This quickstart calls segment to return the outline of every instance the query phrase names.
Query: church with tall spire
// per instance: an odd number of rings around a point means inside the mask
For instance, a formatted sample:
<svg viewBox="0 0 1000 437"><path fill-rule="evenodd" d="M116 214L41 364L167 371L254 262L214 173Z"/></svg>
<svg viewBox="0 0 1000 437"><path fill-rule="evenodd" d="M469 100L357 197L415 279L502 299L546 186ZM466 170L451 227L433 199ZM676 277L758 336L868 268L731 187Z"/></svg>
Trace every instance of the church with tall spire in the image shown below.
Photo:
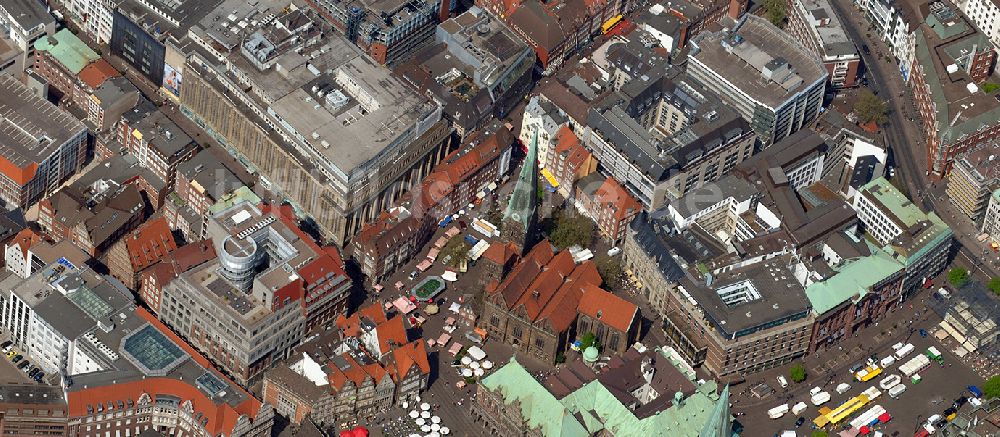
<svg viewBox="0 0 1000 437"><path fill-rule="evenodd" d="M529 146L529 147L515 186L507 205L501 225L501 242L510 242L517 246L522 255L534 244L533 235L537 221L538 185L538 170L537 149L538 135L536 131Z"/></svg>

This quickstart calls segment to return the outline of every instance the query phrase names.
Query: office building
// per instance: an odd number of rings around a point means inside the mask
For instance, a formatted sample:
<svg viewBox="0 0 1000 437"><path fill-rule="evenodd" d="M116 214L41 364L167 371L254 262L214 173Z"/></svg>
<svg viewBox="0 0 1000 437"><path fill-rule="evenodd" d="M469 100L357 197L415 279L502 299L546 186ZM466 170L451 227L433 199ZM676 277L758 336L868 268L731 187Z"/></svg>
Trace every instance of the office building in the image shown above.
<svg viewBox="0 0 1000 437"><path fill-rule="evenodd" d="M193 156L198 146L181 128L170 120L165 113L156 108L144 104L121 119L117 128L117 140L130 153L136 157L142 166L149 169L168 186L174 186L177 165Z"/></svg>
<svg viewBox="0 0 1000 437"><path fill-rule="evenodd" d="M159 217L147 222L123 237L111 247L106 257L106 263L111 275L117 279L130 289L135 290L139 288L140 274L145 269L158 262L169 253L177 249L177 244L165 218Z"/></svg>
<svg viewBox="0 0 1000 437"><path fill-rule="evenodd" d="M53 192L82 166L86 156L87 129L81 122L64 110L53 105L10 76L0 75L0 140L6 147L0 154L0 177L3 182L0 192L0 198L9 205L26 208Z"/></svg>
<svg viewBox="0 0 1000 437"><path fill-rule="evenodd" d="M969 151L957 157L951 170L948 175L946 192L952 203L959 211L965 214L977 224L980 224L988 204L991 193L1000 187L1000 172L997 150L991 146L982 146L978 149Z"/></svg>
<svg viewBox="0 0 1000 437"><path fill-rule="evenodd" d="M253 172L261 175L261 184L296 206L296 211L313 219L325 236L344 246L363 224L370 221L424 177L448 152L450 133L448 122L442 119L442 108L429 97L417 93L396 76L361 53L358 48L338 34L319 34L317 28L322 20L309 10L283 12L284 5L227 1L217 13L207 14L189 33L210 56L194 54L184 69L184 90L181 94L181 111L202 126ZM227 14L257 22L253 31L262 33L253 47L242 48L241 41L219 29L230 25ZM278 23L288 30L267 38L262 34ZM213 20L217 15L228 19L223 22ZM251 61L260 57L267 62Z"/></svg>
<svg viewBox="0 0 1000 437"><path fill-rule="evenodd" d="M14 50L17 54L10 57L14 62L9 65L0 65L0 70L11 67L8 71L13 72L15 77L20 77L21 73L32 64L34 56L34 45L37 40L45 36L53 35L56 30L56 20L47 10L44 5L34 0L9 0L0 5L0 42Z"/></svg>
<svg viewBox="0 0 1000 437"><path fill-rule="evenodd" d="M1000 19L1000 3L993 0L970 0L966 1L955 2L958 7L965 16L969 18L976 27L989 38L994 47L1000 46L1000 25L997 24Z"/></svg>
<svg viewBox="0 0 1000 437"><path fill-rule="evenodd" d="M308 330L333 320L345 310L351 282L344 272L340 255L335 247L321 247L296 225L290 206L277 207L240 202L212 214L207 223L207 234L215 247L216 259L182 273L162 288L157 317L214 360L240 384L248 384L256 380L271 363L285 358L292 347L298 344Z"/></svg>
<svg viewBox="0 0 1000 437"><path fill-rule="evenodd" d="M76 368L72 375L73 384L66 389L66 396L69 408L69 435L99 437L109 435L140 435L151 432L207 437L220 435L264 437L270 435L274 420L274 410L270 404L263 403L218 370L203 356L142 308L113 313L108 320L112 325L87 332L77 343L73 352Z"/></svg>
<svg viewBox="0 0 1000 437"><path fill-rule="evenodd" d="M690 191L717 180L756 151L757 138L750 126L735 112L721 104L718 98L677 69L664 67L650 71L649 80L630 81L619 91L607 95L591 108L587 117L587 147L598 161L603 172L615 178L649 211L664 207L672 197L680 197Z"/></svg>
<svg viewBox="0 0 1000 437"><path fill-rule="evenodd" d="M925 284L926 280L944 269L948 261L954 233L934 212L925 213L884 178L879 178L861 187L854 199L854 208L867 233L881 246L903 264L906 270L902 285L902 297L906 299Z"/></svg>
<svg viewBox="0 0 1000 437"><path fill-rule="evenodd" d="M919 27L924 20L925 11L920 10L921 2L908 0L904 1L886 0L859 0L856 4L863 15L873 27L873 34L886 44L898 64L898 69L904 81L909 80L914 54L915 36Z"/></svg>
<svg viewBox="0 0 1000 437"><path fill-rule="evenodd" d="M1000 109L994 97L980 90L979 86L992 75L996 54L986 35L977 31L954 9L942 1L930 3L930 11L922 25L915 32L915 55L912 63L910 81L916 106L922 121L927 153L928 171L940 178L947 175L955 158L963 152L983 146L991 148L1000 132Z"/></svg>
<svg viewBox="0 0 1000 437"><path fill-rule="evenodd" d="M38 385L20 384L5 384L0 386L0 407L3 411L0 415L0 433L12 436L27 436L36 435L63 436L67 435L67 403L63 392L60 387L42 384Z"/></svg>
<svg viewBox="0 0 1000 437"><path fill-rule="evenodd" d="M830 86L834 88L856 87L861 64L861 58L856 46L847 35L839 18L831 6L829 0L792 0L790 4L787 31L810 50L818 56L827 70Z"/></svg>
<svg viewBox="0 0 1000 437"><path fill-rule="evenodd" d="M476 129L484 127L491 119L503 119L525 96L531 88L534 51L501 22L478 7L473 7L462 14L441 23L436 29L432 45L418 52L395 71L420 90L432 93L444 106L444 115L450 120L460 139Z"/></svg>
<svg viewBox="0 0 1000 437"><path fill-rule="evenodd" d="M992 243L1000 245L1000 187L989 195L986 209L984 210L982 227L980 228L983 233L987 234Z"/></svg>
<svg viewBox="0 0 1000 437"><path fill-rule="evenodd" d="M793 37L774 26L765 19L752 14L745 14L731 30L701 34L693 39L687 72L691 77L713 92L734 108L751 126L765 145L772 144L808 125L819 115L829 75L819 56L807 50Z"/></svg>
<svg viewBox="0 0 1000 437"><path fill-rule="evenodd" d="M123 0L70 0L60 2L68 14L65 18L72 21L93 41L100 45L106 45L110 43L112 32L115 8Z"/></svg>
<svg viewBox="0 0 1000 437"><path fill-rule="evenodd" d="M355 44L376 62L382 65L394 64L409 57L416 51L431 41L438 22L446 20L457 4L452 0L421 0L414 2L392 2L378 3L347 0L306 0L306 3L347 39Z"/></svg>

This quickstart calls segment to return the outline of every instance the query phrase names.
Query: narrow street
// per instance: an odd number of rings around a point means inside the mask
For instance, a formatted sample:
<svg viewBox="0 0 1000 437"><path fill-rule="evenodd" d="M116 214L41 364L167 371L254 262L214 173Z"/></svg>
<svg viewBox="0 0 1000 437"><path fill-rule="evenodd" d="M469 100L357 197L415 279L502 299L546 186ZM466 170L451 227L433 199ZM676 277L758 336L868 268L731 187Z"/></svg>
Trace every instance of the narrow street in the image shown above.
<svg viewBox="0 0 1000 437"><path fill-rule="evenodd" d="M869 87L888 103L888 121L883 127L883 135L886 145L891 148L896 167L895 178L901 178L910 198L926 211L937 211L939 215L952 229L959 246L957 260L971 270L978 272L986 279L1000 275L1000 258L976 238L980 233L969 218L956 212L945 192L946 181L927 177L926 141L920 130L920 121L912 102L911 91L898 70L895 60L887 61L878 57L879 53L887 54L891 60L889 47L877 38L868 38L868 22L859 11L847 2L829 2L840 18L845 30L858 47L866 68L871 77ZM871 53L866 55L860 48L863 43L870 47Z"/></svg>

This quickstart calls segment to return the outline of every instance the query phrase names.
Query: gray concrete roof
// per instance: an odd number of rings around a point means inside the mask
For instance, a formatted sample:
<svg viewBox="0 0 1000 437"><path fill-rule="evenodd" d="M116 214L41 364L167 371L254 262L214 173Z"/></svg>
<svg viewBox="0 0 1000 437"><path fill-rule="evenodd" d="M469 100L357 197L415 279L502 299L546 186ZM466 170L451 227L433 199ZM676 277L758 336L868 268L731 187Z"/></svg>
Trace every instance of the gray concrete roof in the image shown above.
<svg viewBox="0 0 1000 437"><path fill-rule="evenodd" d="M0 74L0 155L15 165L22 168L33 163L39 163L51 155L64 143L86 129L83 123L64 110L53 105L41 97L12 77Z"/></svg>

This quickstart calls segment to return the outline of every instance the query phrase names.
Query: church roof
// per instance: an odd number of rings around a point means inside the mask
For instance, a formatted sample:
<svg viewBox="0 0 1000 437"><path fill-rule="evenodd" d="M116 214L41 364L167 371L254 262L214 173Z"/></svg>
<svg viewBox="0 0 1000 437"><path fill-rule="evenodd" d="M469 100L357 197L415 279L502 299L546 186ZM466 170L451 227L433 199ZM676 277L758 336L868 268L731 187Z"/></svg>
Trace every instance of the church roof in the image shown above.
<svg viewBox="0 0 1000 437"><path fill-rule="evenodd" d="M525 231L529 230L531 218L535 212L538 186L537 175L537 130L530 144L516 184L511 196L504 215L504 220L512 220L521 223Z"/></svg>

